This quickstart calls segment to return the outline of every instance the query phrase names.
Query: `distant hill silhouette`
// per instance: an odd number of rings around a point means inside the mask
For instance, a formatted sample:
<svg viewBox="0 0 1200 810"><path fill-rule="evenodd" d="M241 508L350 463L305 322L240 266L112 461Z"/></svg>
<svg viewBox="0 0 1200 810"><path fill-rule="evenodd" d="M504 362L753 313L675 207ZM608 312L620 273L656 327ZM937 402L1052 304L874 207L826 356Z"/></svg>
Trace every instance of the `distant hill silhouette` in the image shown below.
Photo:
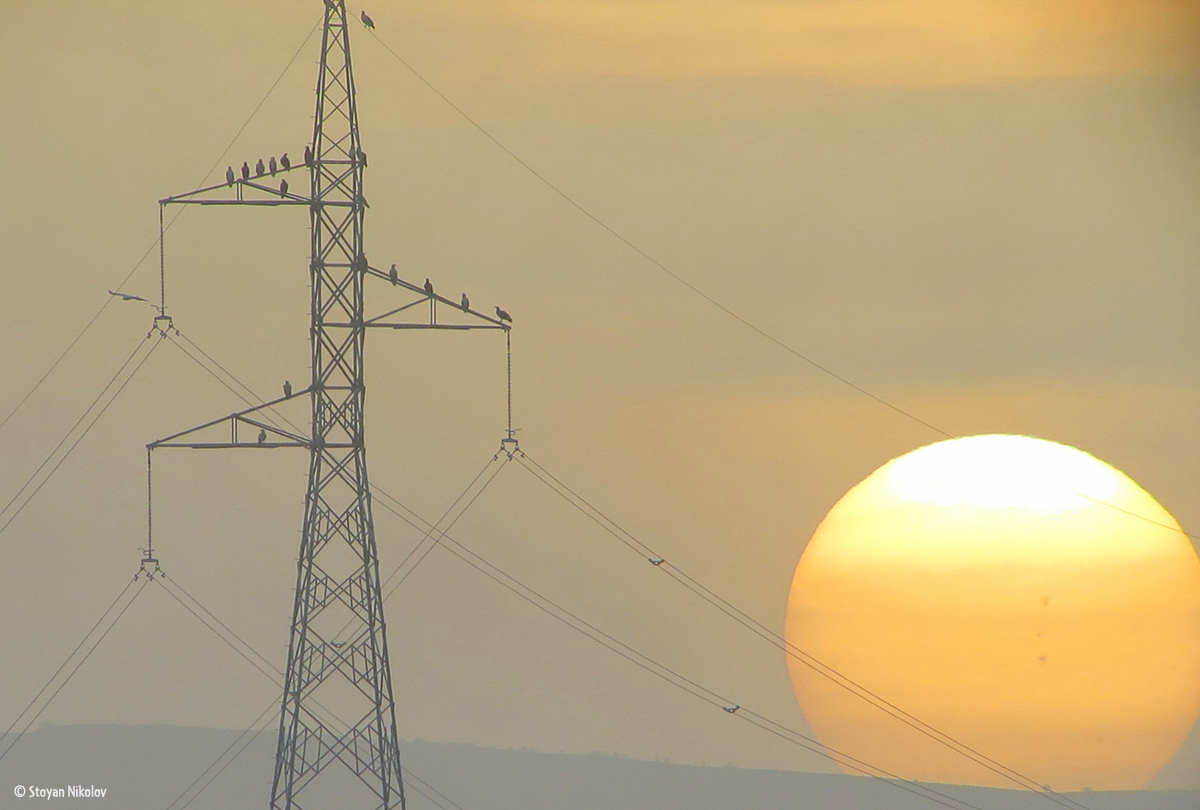
<svg viewBox="0 0 1200 810"><path fill-rule="evenodd" d="M600 755L551 754L414 741L404 744L402 755L408 767L467 810L931 810L940 806L869 778L830 774L710 767L632 760ZM0 764L0 808L70 807L122 810L164 810L237 735L235 731L168 726L93 726L50 727L28 734ZM266 810L275 740L270 727L191 805L188 810ZM1092 810L1199 810L1200 791L1145 791L1072 794ZM1055 807L1043 798L1027 792L960 786L937 787L986 810L1020 810ZM108 788L105 799L46 800L16 799L12 788L17 784L54 787L78 784ZM412 790L407 802L412 810L434 807Z"/></svg>

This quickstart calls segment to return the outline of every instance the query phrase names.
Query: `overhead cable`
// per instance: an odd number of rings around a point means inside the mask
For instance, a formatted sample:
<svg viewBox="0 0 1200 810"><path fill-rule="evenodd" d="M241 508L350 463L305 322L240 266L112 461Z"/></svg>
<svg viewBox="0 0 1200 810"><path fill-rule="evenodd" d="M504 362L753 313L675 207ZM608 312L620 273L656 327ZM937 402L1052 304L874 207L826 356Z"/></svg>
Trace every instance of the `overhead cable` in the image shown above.
<svg viewBox="0 0 1200 810"><path fill-rule="evenodd" d="M4 523L0 525L0 535L5 531L48 482L113 403L120 395L161 343L161 332L160 338L152 343L149 350L138 361L132 370L99 409L70 445L17 508L11 511ZM0 512L2 516L32 483L77 428L88 416L102 399L136 355L154 333L152 331L135 349L134 353L126 360L76 422Z"/></svg>
<svg viewBox="0 0 1200 810"><path fill-rule="evenodd" d="M629 549L650 562L680 584L739 624L782 651L789 657L916 731L1023 789L1035 792L1060 805L1081 808L1085 807L1072 798L1052 791L1036 780L984 754L904 710L788 640L695 579L677 565L631 533L564 483L522 450L517 455L517 460L528 472Z"/></svg>

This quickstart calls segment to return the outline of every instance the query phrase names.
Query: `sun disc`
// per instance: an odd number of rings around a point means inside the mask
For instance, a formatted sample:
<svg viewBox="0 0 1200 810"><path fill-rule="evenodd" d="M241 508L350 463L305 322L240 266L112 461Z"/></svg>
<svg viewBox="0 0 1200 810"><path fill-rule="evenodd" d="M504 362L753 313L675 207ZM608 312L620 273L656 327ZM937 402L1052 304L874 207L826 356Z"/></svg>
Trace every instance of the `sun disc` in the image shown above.
<svg viewBox="0 0 1200 810"><path fill-rule="evenodd" d="M848 492L827 514L800 557L789 596L786 638L906 711L976 749L1057 789L1140 789L1175 752L1200 714L1200 559L1172 516L1129 477L1081 450L1031 437L992 435L954 439L922 448L885 464ZM1006 786L1012 783L923 736L789 657L793 685L805 717L823 743L909 778Z"/></svg>

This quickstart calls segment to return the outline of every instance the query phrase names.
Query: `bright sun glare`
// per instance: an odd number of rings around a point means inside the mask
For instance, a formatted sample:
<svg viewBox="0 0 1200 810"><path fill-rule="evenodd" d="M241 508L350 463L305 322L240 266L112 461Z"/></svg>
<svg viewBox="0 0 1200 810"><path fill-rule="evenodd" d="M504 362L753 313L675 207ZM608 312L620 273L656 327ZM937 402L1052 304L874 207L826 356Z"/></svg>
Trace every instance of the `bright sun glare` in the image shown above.
<svg viewBox="0 0 1200 810"><path fill-rule="evenodd" d="M1082 499L1106 500L1117 491L1122 477L1117 471L1090 455L1072 447L1022 436L985 434L936 444L897 459L887 466L887 481L898 496L911 501L948 506L1014 507L1055 511L1080 507Z"/></svg>

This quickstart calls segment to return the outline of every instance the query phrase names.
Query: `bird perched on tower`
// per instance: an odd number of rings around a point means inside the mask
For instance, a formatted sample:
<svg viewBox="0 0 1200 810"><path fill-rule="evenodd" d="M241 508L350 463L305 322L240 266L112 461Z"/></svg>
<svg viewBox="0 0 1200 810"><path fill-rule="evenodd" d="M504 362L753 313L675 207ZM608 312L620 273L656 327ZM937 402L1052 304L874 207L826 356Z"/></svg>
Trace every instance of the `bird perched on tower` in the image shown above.
<svg viewBox="0 0 1200 810"><path fill-rule="evenodd" d="M394 285L398 283L398 276L397 269L395 263L392 263L389 269L388 275L390 282Z"/></svg>
<svg viewBox="0 0 1200 810"><path fill-rule="evenodd" d="M260 429L259 433L257 437L257 443L261 445L266 442L267 436L265 429Z"/></svg>
<svg viewBox="0 0 1200 810"><path fill-rule="evenodd" d="M365 11L362 11L360 16L362 24L367 28L373 30L375 29L375 25L372 19L367 14Z"/></svg>
<svg viewBox="0 0 1200 810"><path fill-rule="evenodd" d="M241 174L243 180L248 180L250 176L250 169L248 163L244 161L241 168Z"/></svg>
<svg viewBox="0 0 1200 810"><path fill-rule="evenodd" d="M290 381L285 380L283 386L283 390L285 398L290 398L292 395L292 386Z"/></svg>
<svg viewBox="0 0 1200 810"><path fill-rule="evenodd" d="M233 185L235 181L235 174L231 166L227 167L226 176L225 174L227 185Z"/></svg>
<svg viewBox="0 0 1200 810"><path fill-rule="evenodd" d="M497 318L502 321L512 323L512 318L510 314L496 305L495 309Z"/></svg>
<svg viewBox="0 0 1200 810"><path fill-rule="evenodd" d="M434 293L434 288L429 278L426 278L424 285L424 290L427 295L432 296Z"/></svg>
<svg viewBox="0 0 1200 810"><path fill-rule="evenodd" d="M306 145L304 151L304 164L309 167L313 161L313 152L311 146Z"/></svg>
<svg viewBox="0 0 1200 810"><path fill-rule="evenodd" d="M256 176L262 176L265 172L265 166L263 161L260 157L257 162L255 168Z"/></svg>
<svg viewBox="0 0 1200 810"><path fill-rule="evenodd" d="M281 179L280 186L280 193L279 191L281 197L286 197L288 192L288 184L286 179Z"/></svg>
<svg viewBox="0 0 1200 810"><path fill-rule="evenodd" d="M280 164L284 170L288 170L291 168L291 164L290 159L286 152L280 157Z"/></svg>
<svg viewBox="0 0 1200 810"><path fill-rule="evenodd" d="M276 174L278 166L276 159L273 155L269 160L268 166L269 168L269 173L273 176Z"/></svg>
<svg viewBox="0 0 1200 810"><path fill-rule="evenodd" d="M466 293L464 292L461 298L461 308L465 311L469 309L470 304L469 299Z"/></svg>

